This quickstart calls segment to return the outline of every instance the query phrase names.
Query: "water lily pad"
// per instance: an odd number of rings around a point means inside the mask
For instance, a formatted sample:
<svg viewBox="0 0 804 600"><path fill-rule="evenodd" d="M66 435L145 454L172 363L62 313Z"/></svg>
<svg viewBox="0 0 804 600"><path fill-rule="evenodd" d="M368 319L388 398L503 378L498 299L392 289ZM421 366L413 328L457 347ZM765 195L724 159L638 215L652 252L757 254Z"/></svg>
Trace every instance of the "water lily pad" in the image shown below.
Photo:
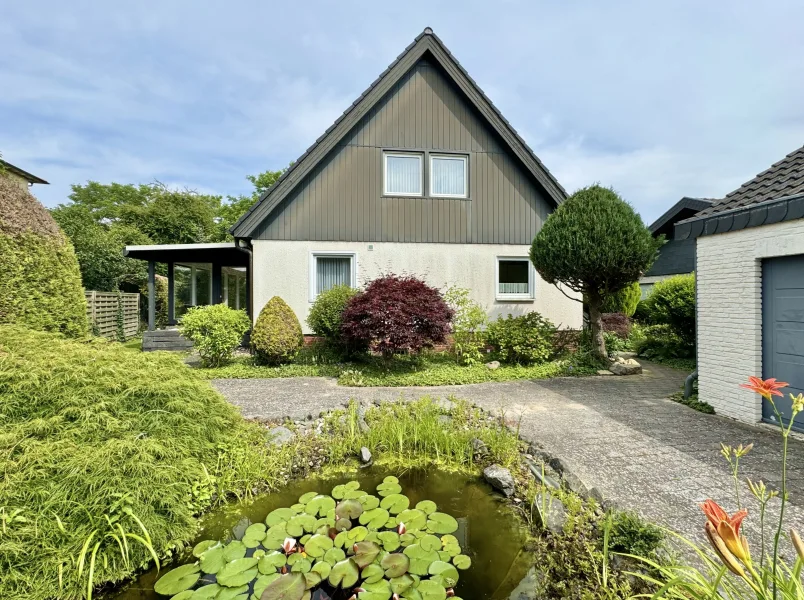
<svg viewBox="0 0 804 600"><path fill-rule="evenodd" d="M335 527L336 531L346 531L352 528L352 521L347 518L339 518L335 523Z"/></svg>
<svg viewBox="0 0 804 600"><path fill-rule="evenodd" d="M243 544L248 548L257 548L265 537L266 535L266 525L263 523L254 523L247 528L242 539Z"/></svg>
<svg viewBox="0 0 804 600"><path fill-rule="evenodd" d="M234 560L242 558L245 556L247 549L242 541L236 540L226 544L223 554L223 560L226 562L230 562Z"/></svg>
<svg viewBox="0 0 804 600"><path fill-rule="evenodd" d="M366 494L357 499L361 504L365 510L370 510L376 508L380 505L380 499L372 495Z"/></svg>
<svg viewBox="0 0 804 600"><path fill-rule="evenodd" d="M450 561L451 557L449 553L443 550L439 550L438 552L439 556L439 560L446 562Z"/></svg>
<svg viewBox="0 0 804 600"><path fill-rule="evenodd" d="M410 558L404 554L396 553L391 553L384 556L380 564L385 571L385 577L389 578L389 579L401 576L407 572L410 564Z"/></svg>
<svg viewBox="0 0 804 600"><path fill-rule="evenodd" d="M437 507L436 503L430 500L422 500L416 504L415 508L423 512L428 515L436 511Z"/></svg>
<svg viewBox="0 0 804 600"><path fill-rule="evenodd" d="M406 600L422 600L422 596L415 587L410 587L402 593L402 597Z"/></svg>
<svg viewBox="0 0 804 600"><path fill-rule="evenodd" d="M456 568L463 570L470 568L471 564L471 558L466 555L460 554L453 557L452 561Z"/></svg>
<svg viewBox="0 0 804 600"><path fill-rule="evenodd" d="M247 594L249 589L249 585L243 585L241 586L221 589L215 597L215 600L241 600L247 598Z"/></svg>
<svg viewBox="0 0 804 600"><path fill-rule="evenodd" d="M304 548L305 552L310 556L316 558L323 557L327 550L333 548L333 540L327 536L318 534L313 536L305 543Z"/></svg>
<svg viewBox="0 0 804 600"><path fill-rule="evenodd" d="M383 480L383 483L397 483L399 482L398 478L392 475L388 475L390 476L386 476Z"/></svg>
<svg viewBox="0 0 804 600"><path fill-rule="evenodd" d="M422 600L445 600L446 596L446 591L444 587L437 582L432 580L422 580L416 588L420 595Z"/></svg>
<svg viewBox="0 0 804 600"><path fill-rule="evenodd" d="M344 498L347 493L355 490L359 489L360 484L356 481L351 481L345 484L338 485L333 488L331 493L332 497L339 500Z"/></svg>
<svg viewBox="0 0 804 600"><path fill-rule="evenodd" d="M224 589L216 583L212 583L201 587L193 591L192 600L210 600L216 597L220 591Z"/></svg>
<svg viewBox="0 0 804 600"><path fill-rule="evenodd" d="M263 548L259 548L253 551L252 557L257 558L261 558L265 556L266 552Z"/></svg>
<svg viewBox="0 0 804 600"><path fill-rule="evenodd" d="M323 559L332 566L341 561L345 559L346 555L344 551L340 548L335 547L326 551L324 555Z"/></svg>
<svg viewBox="0 0 804 600"><path fill-rule="evenodd" d="M314 491L311 491L304 494L300 497L299 496L298 502L301 504L305 504L305 505L318 495L318 492Z"/></svg>
<svg viewBox="0 0 804 600"><path fill-rule="evenodd" d="M401 544L400 537L395 531L382 531L384 532L379 532L377 536L379 541L382 545L384 550L388 552L393 552L399 548Z"/></svg>
<svg viewBox="0 0 804 600"><path fill-rule="evenodd" d="M457 583L459 577L458 572L454 565L441 561L435 561L430 566L428 571L432 577L431 579L440 583L444 588L454 587Z"/></svg>
<svg viewBox="0 0 804 600"><path fill-rule="evenodd" d="M385 497L394 494L399 494L402 490L401 486L395 482L385 481L378 485L376 489L378 494L383 497Z"/></svg>
<svg viewBox="0 0 804 600"><path fill-rule="evenodd" d="M409 573L424 576L429 574L429 566L440 558L437 551L429 551L425 550L417 543L406 547L403 553L410 558Z"/></svg>
<svg viewBox="0 0 804 600"><path fill-rule="evenodd" d="M200 577L200 565L193 563L178 567L168 572L159 579L154 586L154 591L161 595L172 596L189 589L194 586Z"/></svg>
<svg viewBox="0 0 804 600"><path fill-rule="evenodd" d="M260 600L302 600L306 592L304 575L300 573L292 573L280 576L268 585L263 592Z"/></svg>
<svg viewBox="0 0 804 600"><path fill-rule="evenodd" d="M229 587L238 587L249 583L258 576L258 571L257 567L258 559L250 558L240 558L227 563L217 574L217 583L222 586Z"/></svg>
<svg viewBox="0 0 804 600"><path fill-rule="evenodd" d="M186 590L184 591L179 593L179 594L172 596L170 600L190 600L195 591L191 590Z"/></svg>
<svg viewBox="0 0 804 600"><path fill-rule="evenodd" d="M323 495L315 495L312 499L307 502L305 508L306 513L316 516L325 516L329 510L335 508L336 504L335 500L329 496Z"/></svg>
<svg viewBox="0 0 804 600"><path fill-rule="evenodd" d="M422 537L418 542L422 549L428 552L440 550L442 546L442 542L440 538L436 536L429 534Z"/></svg>
<svg viewBox="0 0 804 600"><path fill-rule="evenodd" d="M410 533L400 534L400 542L403 547L406 547L412 544L416 543L417 539L414 533L408 532Z"/></svg>
<svg viewBox="0 0 804 600"><path fill-rule="evenodd" d="M263 575L259 576L255 581L253 589L253 595L259 599L266 587L276 580L282 576L278 573L270 573L272 574Z"/></svg>
<svg viewBox="0 0 804 600"><path fill-rule="evenodd" d="M316 572L321 576L322 580L328 577L332 567L330 563L323 560L320 560L313 565L311 572Z"/></svg>
<svg viewBox="0 0 804 600"><path fill-rule="evenodd" d="M410 501L407 497L401 494L395 493L393 494L385 495L379 506L390 513L395 515L409 508Z"/></svg>
<svg viewBox="0 0 804 600"><path fill-rule="evenodd" d="M361 524L366 526L370 529L377 530L383 527L388 519L390 513L384 508L376 508L365 511L360 515L359 520Z"/></svg>
<svg viewBox="0 0 804 600"><path fill-rule="evenodd" d="M258 560L257 566L260 573L267 575L275 573L280 568L286 564L287 560L283 552L274 551L265 555Z"/></svg>
<svg viewBox="0 0 804 600"><path fill-rule="evenodd" d="M346 532L348 540L354 542L358 542L363 541L368 534L368 529L364 526L357 526Z"/></svg>
<svg viewBox="0 0 804 600"><path fill-rule="evenodd" d="M365 583L373 583L378 581L382 579L384 575L384 571L382 567L376 563L372 563L365 567L361 572L361 577Z"/></svg>
<svg viewBox="0 0 804 600"><path fill-rule="evenodd" d="M262 544L266 549L273 550L281 548L284 541L287 537L290 537L287 530L287 522L281 522L271 527L267 530L266 535L262 542Z"/></svg>
<svg viewBox="0 0 804 600"><path fill-rule="evenodd" d="M304 573L305 581L305 585L308 590L313 588L320 584L323 578L318 572L313 571L309 571Z"/></svg>
<svg viewBox="0 0 804 600"><path fill-rule="evenodd" d="M336 563L332 568L328 578L329 583L335 587L350 588L358 581L359 575L359 570L357 565L353 559L349 558Z"/></svg>
<svg viewBox="0 0 804 600"><path fill-rule="evenodd" d="M448 555L452 557L456 556L461 553L461 548L459 542L455 536L447 534L442 536L441 540L443 549Z"/></svg>
<svg viewBox="0 0 804 600"><path fill-rule="evenodd" d="M354 552L353 561L361 568L363 568L374 562L381 550L380 546L377 543L369 541L362 541L356 543L353 548Z"/></svg>
<svg viewBox="0 0 804 600"><path fill-rule="evenodd" d="M427 529L432 532L438 534L450 534L458 530L458 523L452 516L445 513L437 512L433 512L428 516L427 525Z"/></svg>
<svg viewBox="0 0 804 600"><path fill-rule="evenodd" d="M385 580L380 580L373 583L366 583L360 586L366 591L358 592L358 600L388 600L391 596L391 588L389 582Z"/></svg>
<svg viewBox="0 0 804 600"><path fill-rule="evenodd" d="M358 500L352 499L344 499L336 506L335 510L336 518L341 519L346 518L351 519L358 518L364 510L362 505Z"/></svg>
<svg viewBox="0 0 804 600"><path fill-rule="evenodd" d="M389 583L391 587L392 593L401 594L409 588L414 584L414 580L409 574L404 574L400 576L390 579Z"/></svg>
<svg viewBox="0 0 804 600"><path fill-rule="evenodd" d="M218 540L205 540L196 545L193 549L192 553L197 559L205 552L211 548L219 544Z"/></svg>
<svg viewBox="0 0 804 600"><path fill-rule="evenodd" d="M294 537L301 537L305 531L307 532L311 532L315 529L316 523L316 518L309 514L304 513L296 515L289 520L286 525L286 530L289 536Z"/></svg>
<svg viewBox="0 0 804 600"><path fill-rule="evenodd" d="M344 499L356 499L358 501L368 494L362 490L350 490L345 493Z"/></svg>
<svg viewBox="0 0 804 600"><path fill-rule="evenodd" d="M427 516L424 512L418 509L406 509L397 514L396 519L399 523L403 523L408 531L414 531L423 529L426 526Z"/></svg>
<svg viewBox="0 0 804 600"><path fill-rule="evenodd" d="M333 541L335 547L339 548L343 548L350 543L348 536L348 531L342 531L337 534Z"/></svg>
<svg viewBox="0 0 804 600"><path fill-rule="evenodd" d="M293 572L307 573L311 570L312 566L312 562L307 558L299 554L300 558L294 561L292 565L291 570Z"/></svg>
<svg viewBox="0 0 804 600"><path fill-rule="evenodd" d="M200 557L200 568L204 573L213 574L218 572L226 562L224 557L225 555L226 547L221 545L217 545L204 552Z"/></svg>
<svg viewBox="0 0 804 600"><path fill-rule="evenodd" d="M288 521L295 513L289 508L278 508L267 515L265 522L266 526L270 528L280 523Z"/></svg>

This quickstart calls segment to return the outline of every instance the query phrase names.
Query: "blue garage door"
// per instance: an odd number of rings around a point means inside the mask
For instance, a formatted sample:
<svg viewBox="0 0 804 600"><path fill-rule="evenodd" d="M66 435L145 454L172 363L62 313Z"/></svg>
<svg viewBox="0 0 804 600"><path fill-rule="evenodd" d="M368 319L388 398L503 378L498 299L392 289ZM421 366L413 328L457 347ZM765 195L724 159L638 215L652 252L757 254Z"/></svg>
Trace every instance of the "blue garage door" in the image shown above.
<svg viewBox="0 0 804 600"><path fill-rule="evenodd" d="M788 393L798 394L804 391L804 255L769 259L763 261L763 378L773 377L789 383L790 387L783 390L784 398L773 397L782 415L787 423L791 415L791 403ZM776 422L773 411L766 401L763 407L763 419L772 422ZM804 413L799 413L795 419L794 428L804 431Z"/></svg>

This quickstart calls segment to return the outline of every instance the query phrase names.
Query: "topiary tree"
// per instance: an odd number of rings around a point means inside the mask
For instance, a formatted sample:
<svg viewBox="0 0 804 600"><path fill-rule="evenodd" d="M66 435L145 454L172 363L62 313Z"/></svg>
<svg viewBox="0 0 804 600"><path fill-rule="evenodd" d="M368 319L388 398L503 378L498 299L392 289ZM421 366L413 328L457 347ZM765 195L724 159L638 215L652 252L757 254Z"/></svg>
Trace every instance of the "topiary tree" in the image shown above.
<svg viewBox="0 0 804 600"><path fill-rule="evenodd" d="M605 298L638 280L653 263L664 240L654 238L633 208L612 190L597 184L579 190L560 205L549 217L533 242L530 253L531 260L543 279L549 283L561 284L574 291L581 293L588 303L593 347L594 352L602 359L607 359L601 319L602 307Z"/></svg>
<svg viewBox="0 0 804 600"><path fill-rule="evenodd" d="M303 344L303 335L299 321L292 309L280 297L274 296L262 309L254 326L251 336L251 347L255 360L258 364L277 365L291 361Z"/></svg>
<svg viewBox="0 0 804 600"><path fill-rule="evenodd" d="M0 174L0 323L16 323L31 329L62 333L71 337L87 335L86 303L82 287L79 266L72 245L48 212L33 195L7 176Z"/></svg>
<svg viewBox="0 0 804 600"><path fill-rule="evenodd" d="M350 299L358 293L356 289L343 285L337 285L319 294L313 304L306 321L316 335L323 337L332 346L342 346L342 337L341 330L343 313Z"/></svg>
<svg viewBox="0 0 804 600"><path fill-rule="evenodd" d="M636 281L631 284L612 294L606 295L602 308L602 313L620 313L630 318L634 315L638 304L641 298L641 289L639 283Z"/></svg>
<svg viewBox="0 0 804 600"><path fill-rule="evenodd" d="M342 332L347 342L353 347L370 346L388 359L395 353L406 351L415 353L423 349L445 341L450 328L453 311L445 302L440 292L416 277L408 276L398 276L392 274L375 279L365 289L350 300L343 314Z"/></svg>

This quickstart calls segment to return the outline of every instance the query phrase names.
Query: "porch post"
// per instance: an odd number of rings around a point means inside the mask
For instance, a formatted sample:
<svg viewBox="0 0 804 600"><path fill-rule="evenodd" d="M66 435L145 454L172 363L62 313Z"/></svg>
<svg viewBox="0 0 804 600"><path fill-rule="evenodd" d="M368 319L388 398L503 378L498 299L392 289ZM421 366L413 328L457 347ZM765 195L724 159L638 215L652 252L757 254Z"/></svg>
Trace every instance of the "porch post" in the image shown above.
<svg viewBox="0 0 804 600"><path fill-rule="evenodd" d="M174 262L168 262L167 265L168 287L168 325L176 325L175 314L175 281Z"/></svg>
<svg viewBox="0 0 804 600"><path fill-rule="evenodd" d="M240 291L239 278L240 277L236 276L234 277L235 283L235 309L238 310L240 309Z"/></svg>
<svg viewBox="0 0 804 600"><path fill-rule="evenodd" d="M191 295L191 299L190 303L192 307L197 305L197 297L196 286L197 284L196 267L192 265L190 269L191 273L190 283Z"/></svg>
<svg viewBox="0 0 804 600"><path fill-rule="evenodd" d="M148 293L148 330L152 332L155 328L155 263L152 259L151 261L148 261L148 281L147 285Z"/></svg>
<svg viewBox="0 0 804 600"><path fill-rule="evenodd" d="M220 304L222 296L222 288L221 284L222 274L222 267L220 263L212 263L212 293L211 304Z"/></svg>
<svg viewBox="0 0 804 600"><path fill-rule="evenodd" d="M246 285L245 310L248 315L251 322L253 323L252 306L252 289L251 274L252 270L251 263L251 256L249 256L249 260L246 266Z"/></svg>

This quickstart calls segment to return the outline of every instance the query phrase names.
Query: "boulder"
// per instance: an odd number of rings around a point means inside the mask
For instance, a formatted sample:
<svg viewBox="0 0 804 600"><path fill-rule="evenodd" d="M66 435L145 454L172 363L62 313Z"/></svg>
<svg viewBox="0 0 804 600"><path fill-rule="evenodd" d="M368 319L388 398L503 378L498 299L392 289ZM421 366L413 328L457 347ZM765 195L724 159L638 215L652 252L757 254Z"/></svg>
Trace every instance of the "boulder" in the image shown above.
<svg viewBox="0 0 804 600"><path fill-rule="evenodd" d="M295 434L287 428L283 426L276 426L268 430L269 442L277 446L281 446L287 444L294 438Z"/></svg>
<svg viewBox="0 0 804 600"><path fill-rule="evenodd" d="M609 369L613 374L622 376L625 375L634 375L642 373L642 367L635 359L622 359L618 357L616 361L612 363Z"/></svg>
<svg viewBox="0 0 804 600"><path fill-rule="evenodd" d="M499 465L495 464L486 468L483 473L485 480L495 489L503 493L506 497L510 497L514 494L515 484L514 479L509 470Z"/></svg>
<svg viewBox="0 0 804 600"><path fill-rule="evenodd" d="M490 362L485 364L486 368L493 370L500 368L500 362L498 361L492 361Z"/></svg>
<svg viewBox="0 0 804 600"><path fill-rule="evenodd" d="M367 447L361 447L360 452L360 459L361 463L366 464L371 463L372 459L372 455L370 451Z"/></svg>
<svg viewBox="0 0 804 600"><path fill-rule="evenodd" d="M536 495L533 506L538 510L543 527L555 534L560 534L564 531L564 526L567 520L567 512L563 504L560 499L549 494L545 497L541 493Z"/></svg>
<svg viewBox="0 0 804 600"><path fill-rule="evenodd" d="M478 438L473 438L470 442L472 449L474 459L477 460L484 458L488 455L489 451L486 445L483 441Z"/></svg>

